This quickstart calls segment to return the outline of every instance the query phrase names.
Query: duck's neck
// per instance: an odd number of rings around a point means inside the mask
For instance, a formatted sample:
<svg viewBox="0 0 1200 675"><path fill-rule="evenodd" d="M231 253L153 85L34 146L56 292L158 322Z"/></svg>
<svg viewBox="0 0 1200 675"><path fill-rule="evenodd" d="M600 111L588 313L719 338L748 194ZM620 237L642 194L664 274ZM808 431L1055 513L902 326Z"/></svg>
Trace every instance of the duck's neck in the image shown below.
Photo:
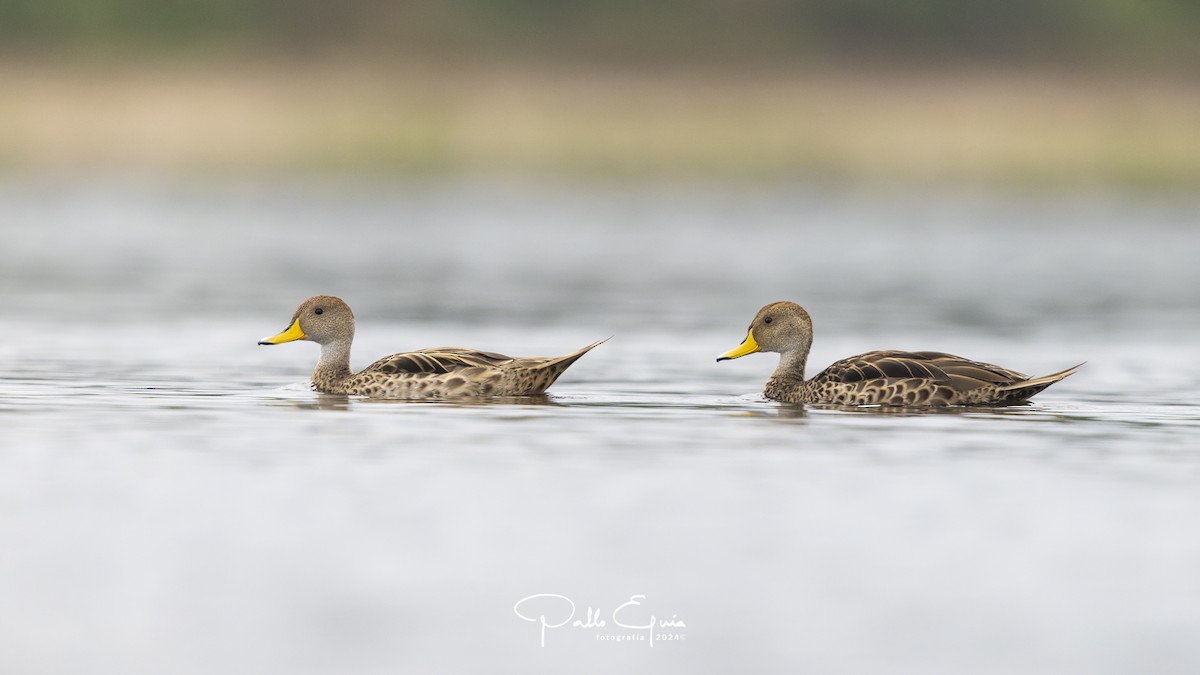
<svg viewBox="0 0 1200 675"><path fill-rule="evenodd" d="M331 384L349 377L352 373L350 367L350 340L328 342L321 345L321 355L318 363L312 374L312 380L318 391L329 391Z"/></svg>
<svg viewBox="0 0 1200 675"><path fill-rule="evenodd" d="M808 349L789 351L781 354L779 363L768 383L768 388L783 390L791 390L797 388L805 382L805 373Z"/></svg>

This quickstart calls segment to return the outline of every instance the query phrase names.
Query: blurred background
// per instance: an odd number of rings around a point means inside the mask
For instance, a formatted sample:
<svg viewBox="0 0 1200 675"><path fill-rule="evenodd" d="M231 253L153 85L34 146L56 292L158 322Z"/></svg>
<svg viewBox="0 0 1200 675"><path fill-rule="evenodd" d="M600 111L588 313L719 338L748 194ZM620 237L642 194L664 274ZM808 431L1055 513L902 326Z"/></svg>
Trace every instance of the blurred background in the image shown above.
<svg viewBox="0 0 1200 675"><path fill-rule="evenodd" d="M5 172L103 170L203 173L382 173L390 175L565 174L625 178L676 176L747 180L791 178L848 182L983 182L1039 188L1080 185L1192 188L1200 181L1200 6L1188 0L1020 1L742 0L654 1L438 0L321 2L317 0L7 0L0 5L0 166Z"/></svg>

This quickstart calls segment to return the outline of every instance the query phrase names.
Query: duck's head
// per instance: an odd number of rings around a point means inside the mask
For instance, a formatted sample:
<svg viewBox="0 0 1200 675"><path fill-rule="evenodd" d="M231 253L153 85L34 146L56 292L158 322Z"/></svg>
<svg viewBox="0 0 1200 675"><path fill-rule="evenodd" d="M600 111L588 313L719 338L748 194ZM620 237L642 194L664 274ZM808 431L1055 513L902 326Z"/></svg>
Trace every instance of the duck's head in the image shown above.
<svg viewBox="0 0 1200 675"><path fill-rule="evenodd" d="M807 354L812 342L812 325L810 316L805 309L793 302L782 301L765 305L758 313L750 325L746 338L740 345L718 357L717 361L734 359L756 352L775 352L783 354L795 352Z"/></svg>
<svg viewBox="0 0 1200 675"><path fill-rule="evenodd" d="M296 310L287 329L279 334L261 339L258 345L272 345L299 340L308 340L324 345L329 343L352 340L354 333L354 316L349 306L338 297L323 295L309 298Z"/></svg>

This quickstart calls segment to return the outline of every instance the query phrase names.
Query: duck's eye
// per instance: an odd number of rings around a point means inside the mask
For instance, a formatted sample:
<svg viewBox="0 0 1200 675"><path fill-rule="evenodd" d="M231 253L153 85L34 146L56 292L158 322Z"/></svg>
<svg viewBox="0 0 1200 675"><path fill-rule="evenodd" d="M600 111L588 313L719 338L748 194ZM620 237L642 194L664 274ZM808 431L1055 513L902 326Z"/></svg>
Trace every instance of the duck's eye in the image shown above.
<svg viewBox="0 0 1200 675"><path fill-rule="evenodd" d="M769 316L764 318L764 324L771 324L773 320L773 318Z"/></svg>
<svg viewBox="0 0 1200 675"><path fill-rule="evenodd" d="M323 314L323 308L317 308L314 310L314 314L319 315Z"/></svg>

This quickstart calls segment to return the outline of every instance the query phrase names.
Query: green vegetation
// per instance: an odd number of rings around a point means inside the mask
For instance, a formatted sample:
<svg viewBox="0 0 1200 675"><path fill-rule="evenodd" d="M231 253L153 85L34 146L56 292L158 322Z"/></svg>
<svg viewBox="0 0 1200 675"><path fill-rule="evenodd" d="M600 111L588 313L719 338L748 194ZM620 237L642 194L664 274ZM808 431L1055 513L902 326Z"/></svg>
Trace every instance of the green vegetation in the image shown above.
<svg viewBox="0 0 1200 675"><path fill-rule="evenodd" d="M940 65L950 62L1063 63L1191 69L1200 57L1200 4L1192 0L735 0L409 0L399 3L357 0L8 0L0 5L0 48L11 52L68 52L83 54L148 50L219 51L294 54L337 51L368 52L374 55L474 58L560 59L613 63L801 63L815 59L898 60Z"/></svg>

